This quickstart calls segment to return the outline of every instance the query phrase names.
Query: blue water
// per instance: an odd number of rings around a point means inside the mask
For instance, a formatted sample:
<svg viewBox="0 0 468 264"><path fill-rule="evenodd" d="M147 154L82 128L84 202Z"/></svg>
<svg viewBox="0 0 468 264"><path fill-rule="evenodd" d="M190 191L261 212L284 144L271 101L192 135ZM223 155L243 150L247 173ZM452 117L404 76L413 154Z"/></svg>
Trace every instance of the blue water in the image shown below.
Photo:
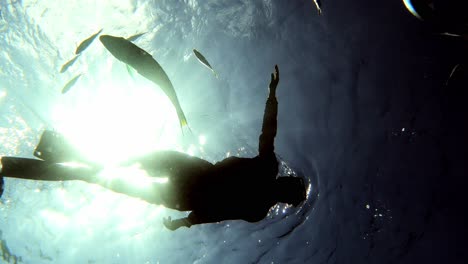
<svg viewBox="0 0 468 264"><path fill-rule="evenodd" d="M277 93L279 104L278 127L275 150L282 163L280 173L305 177L310 185L307 201L299 209L278 204L261 222L228 221L169 231L162 226L163 216L181 217L187 214L151 204L78 181L52 183L5 179L5 190L0 202L0 262L11 263L414 263L418 260L433 260L427 251L444 256L443 249L453 247L442 239L443 211L433 209L434 202L446 200L435 191L444 167L435 135L441 122L439 86L445 82L446 73L434 58L435 46L421 33L420 26L399 1L322 1L322 15L318 15L313 1L250 0L182 1L177 0L147 1L128 0L122 1L13 1L0 0L0 155L30 157L43 129L54 129L63 133L92 157L105 163L152 149L167 148L186 152L215 162L232 155L255 156L270 75L275 64L279 65L281 77ZM72 58L78 43L103 27L103 34L127 37L146 32L136 43L158 60L172 81L193 133L181 133L174 109L159 89L137 74L130 75L124 65L111 56L97 39L65 74L59 74L60 67ZM194 48L202 52L218 74L218 78L196 60L192 52ZM78 73L84 74L68 93L60 94L64 84ZM441 251L431 251L436 240Z"/></svg>

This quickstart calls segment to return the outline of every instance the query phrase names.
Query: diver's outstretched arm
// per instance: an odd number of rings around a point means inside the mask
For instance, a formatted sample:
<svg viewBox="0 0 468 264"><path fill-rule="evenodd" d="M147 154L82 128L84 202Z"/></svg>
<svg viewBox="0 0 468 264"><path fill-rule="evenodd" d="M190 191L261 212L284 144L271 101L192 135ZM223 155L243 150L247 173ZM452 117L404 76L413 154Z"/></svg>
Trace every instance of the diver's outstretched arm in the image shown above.
<svg viewBox="0 0 468 264"><path fill-rule="evenodd" d="M184 218L176 219L177 220L172 220L171 217L169 217L163 219L163 223L165 227L173 231L183 226L188 227L189 227L192 225L188 219L188 217Z"/></svg>
<svg viewBox="0 0 468 264"><path fill-rule="evenodd" d="M277 131L277 113L278 103L276 97L276 90L279 80L279 70L277 65L275 65L275 72L271 74L271 81L269 85L269 95L267 100L265 109L264 114L262 128L262 132L259 138L259 156L265 156L274 152L274 139L276 135Z"/></svg>
<svg viewBox="0 0 468 264"><path fill-rule="evenodd" d="M193 211L186 217L174 220L171 220L171 217L165 218L163 219L163 223L167 228L171 230L175 230L183 226L187 227L191 227L193 225L208 223L214 223L226 220L233 219L241 219L237 217L218 214L210 214Z"/></svg>

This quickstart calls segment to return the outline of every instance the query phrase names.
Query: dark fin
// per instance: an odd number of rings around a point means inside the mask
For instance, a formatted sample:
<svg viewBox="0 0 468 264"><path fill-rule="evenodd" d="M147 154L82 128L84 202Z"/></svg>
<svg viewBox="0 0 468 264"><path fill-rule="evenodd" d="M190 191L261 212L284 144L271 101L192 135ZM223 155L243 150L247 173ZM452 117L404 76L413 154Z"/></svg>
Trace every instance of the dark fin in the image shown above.
<svg viewBox="0 0 468 264"><path fill-rule="evenodd" d="M127 71L129 75L130 75L133 80L135 79L134 75L133 71L134 72L131 67L127 64L126 65Z"/></svg>
<svg viewBox="0 0 468 264"><path fill-rule="evenodd" d="M34 151L33 155L36 157L45 161L58 162L81 161L85 160L81 156L79 152L75 149L73 147L63 136L58 133L49 130L45 130L42 135L38 144Z"/></svg>

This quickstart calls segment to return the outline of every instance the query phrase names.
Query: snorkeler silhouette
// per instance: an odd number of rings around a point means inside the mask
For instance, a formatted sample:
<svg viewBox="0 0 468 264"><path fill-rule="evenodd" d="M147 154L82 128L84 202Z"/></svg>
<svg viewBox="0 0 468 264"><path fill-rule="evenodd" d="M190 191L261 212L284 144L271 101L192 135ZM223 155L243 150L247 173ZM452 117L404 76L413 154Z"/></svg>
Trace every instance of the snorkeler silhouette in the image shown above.
<svg viewBox="0 0 468 264"><path fill-rule="evenodd" d="M67 166L65 162L78 160L84 162L79 155L75 155L70 146L61 142L60 136L50 131L45 131L33 155L44 160L10 157L4 157L0 160L3 166L0 175L1 181L5 177L52 181L79 180L100 185L113 191L142 199L150 203L159 204L172 209L191 212L187 217L174 220L167 218L162 222L169 229L174 230L183 226L189 227L198 224L218 222L225 220L244 220L250 222L256 222L264 219L271 207L280 202L297 206L306 199L306 188L303 180L298 177L278 177L278 163L274 151L274 140L277 130L277 102L275 93L279 80L279 70L275 65L275 73L271 75L268 98L266 103L261 134L259 138L259 154L253 158L229 157L215 164L196 157L174 151L159 151L125 162L125 166L137 163L150 177L165 177L169 180L164 183L150 181L144 188L133 185L127 180L133 176L108 178L99 177L100 168L94 165L84 166Z"/></svg>

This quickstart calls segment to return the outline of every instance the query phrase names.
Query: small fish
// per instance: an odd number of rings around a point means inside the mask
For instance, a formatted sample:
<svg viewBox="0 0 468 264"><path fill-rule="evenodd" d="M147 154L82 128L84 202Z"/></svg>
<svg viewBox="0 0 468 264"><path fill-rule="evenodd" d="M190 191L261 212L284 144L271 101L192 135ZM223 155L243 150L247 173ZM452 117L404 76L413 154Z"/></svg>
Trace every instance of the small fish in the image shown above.
<svg viewBox="0 0 468 264"><path fill-rule="evenodd" d="M68 92L75 84L79 78L82 74L78 74L65 84L65 85L62 90L62 94L64 94Z"/></svg>
<svg viewBox="0 0 468 264"><path fill-rule="evenodd" d="M313 0L314 3L317 9L318 13L318 15L321 15L322 12L321 7L321 1L319 0Z"/></svg>
<svg viewBox="0 0 468 264"><path fill-rule="evenodd" d="M175 107L179 120L181 128L184 126L188 126L187 121L178 99L174 88L169 78L163 69L155 59L147 52L123 37L118 37L107 35L102 35L99 39L105 47L114 57L135 69L142 76L159 86L170 100Z"/></svg>
<svg viewBox="0 0 468 264"><path fill-rule="evenodd" d="M193 49L193 51L199 62L203 64L205 66L212 71L216 78L218 78L218 76L216 72L215 72L210 64L207 60L200 52L195 49Z"/></svg>
<svg viewBox="0 0 468 264"><path fill-rule="evenodd" d="M458 64L456 65L455 65L450 74L449 77L446 82L446 86L448 86L450 80L456 71L459 66L459 64Z"/></svg>
<svg viewBox="0 0 468 264"><path fill-rule="evenodd" d="M148 32L146 32L142 33L136 34L127 38L127 40L132 42L135 41Z"/></svg>
<svg viewBox="0 0 468 264"><path fill-rule="evenodd" d="M442 32L444 33L440 33L440 35L454 37L462 37L462 35L452 33L446 32Z"/></svg>
<svg viewBox="0 0 468 264"><path fill-rule="evenodd" d="M64 64L61 68L60 73L64 73L68 68L72 66L80 55L80 54L76 55L75 56L75 57L69 61Z"/></svg>
<svg viewBox="0 0 468 264"><path fill-rule="evenodd" d="M463 40L468 40L468 34L458 34L447 32L442 32L444 33L439 33L439 35L451 37L465 39Z"/></svg>
<svg viewBox="0 0 468 264"><path fill-rule="evenodd" d="M88 38L82 41L76 49L75 54L79 54L89 47L90 45L94 40L102 31L104 29L99 30L99 31Z"/></svg>

